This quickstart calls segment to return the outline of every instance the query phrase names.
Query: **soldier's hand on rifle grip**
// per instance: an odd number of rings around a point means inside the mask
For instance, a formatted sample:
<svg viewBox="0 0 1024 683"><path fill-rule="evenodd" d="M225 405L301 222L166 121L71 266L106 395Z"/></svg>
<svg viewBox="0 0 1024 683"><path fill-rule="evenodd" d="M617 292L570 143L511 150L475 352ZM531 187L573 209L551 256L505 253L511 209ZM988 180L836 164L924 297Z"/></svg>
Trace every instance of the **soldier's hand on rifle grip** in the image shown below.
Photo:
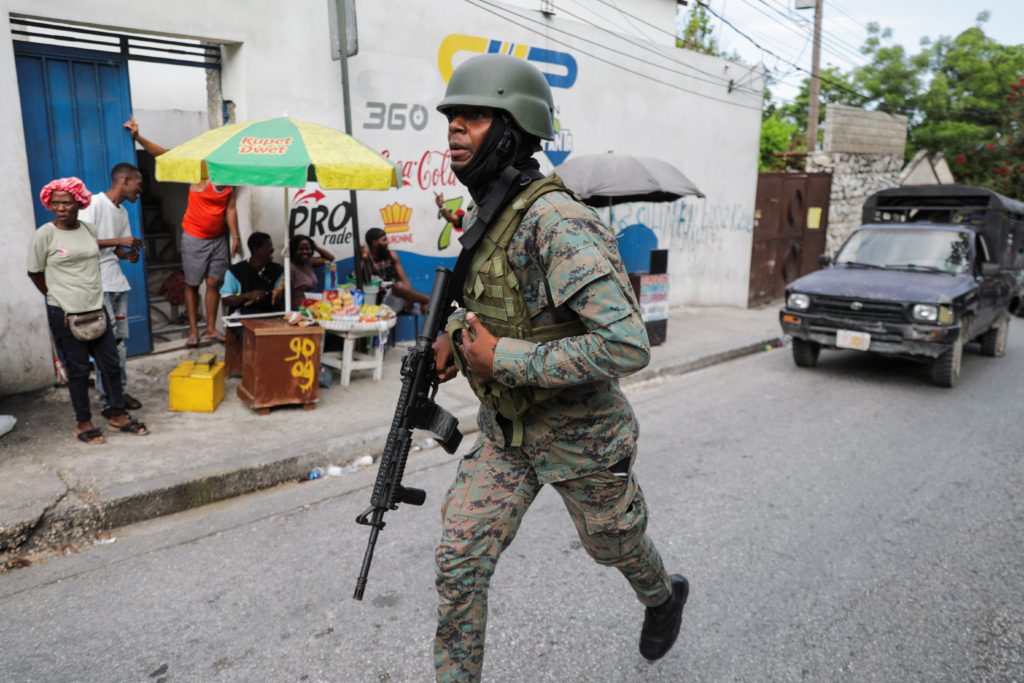
<svg viewBox="0 0 1024 683"><path fill-rule="evenodd" d="M443 383L452 379L456 376L458 371L454 364L451 346L451 342L448 334L442 331L437 337L433 344L433 348L435 356L435 368L439 383Z"/></svg>
<svg viewBox="0 0 1024 683"><path fill-rule="evenodd" d="M475 313L469 312L466 316L466 321L470 328L471 334L462 336L463 349L469 369L481 383L489 381L493 378L493 366L495 351L498 339L487 330Z"/></svg>

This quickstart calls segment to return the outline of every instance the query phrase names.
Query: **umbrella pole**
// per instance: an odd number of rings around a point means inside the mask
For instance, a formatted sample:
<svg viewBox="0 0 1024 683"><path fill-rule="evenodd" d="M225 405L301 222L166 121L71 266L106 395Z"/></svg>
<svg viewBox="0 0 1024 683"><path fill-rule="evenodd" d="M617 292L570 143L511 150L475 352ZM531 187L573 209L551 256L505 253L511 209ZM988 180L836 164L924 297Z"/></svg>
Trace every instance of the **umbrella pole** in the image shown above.
<svg viewBox="0 0 1024 683"><path fill-rule="evenodd" d="M290 242L291 242L289 214L288 187L284 187L284 200L285 222L286 229L285 234L286 238L284 248L284 266L285 312L290 314L291 310L290 263Z"/></svg>
<svg viewBox="0 0 1024 683"><path fill-rule="evenodd" d="M353 189L350 193L350 213L352 225L353 237L354 260L356 289L363 290L363 273L361 251L361 244L359 231L356 193Z"/></svg>

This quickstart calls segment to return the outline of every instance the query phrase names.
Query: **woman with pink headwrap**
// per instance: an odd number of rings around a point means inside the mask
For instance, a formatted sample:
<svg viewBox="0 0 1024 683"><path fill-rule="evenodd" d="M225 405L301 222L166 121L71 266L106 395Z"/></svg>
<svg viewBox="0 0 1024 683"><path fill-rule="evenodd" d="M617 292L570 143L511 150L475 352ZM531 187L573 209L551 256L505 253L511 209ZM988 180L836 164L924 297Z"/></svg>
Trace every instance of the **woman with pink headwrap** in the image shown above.
<svg viewBox="0 0 1024 683"><path fill-rule="evenodd" d="M149 432L144 424L131 418L125 409L119 374L118 358L110 320L102 336L90 341L82 341L73 335L68 326L67 315L103 310L103 293L99 262L99 251L95 226L77 219L79 210L88 206L92 196L79 178L69 177L51 181L40 192L42 204L55 213L56 219L37 228L30 246L28 260L28 276L46 299L48 320L56 345L63 353L68 373L68 386L77 422L74 435L85 444L96 444L105 442L104 434L92 424L88 390L88 381L91 368L90 356L95 357L111 396L110 430L145 436Z"/></svg>

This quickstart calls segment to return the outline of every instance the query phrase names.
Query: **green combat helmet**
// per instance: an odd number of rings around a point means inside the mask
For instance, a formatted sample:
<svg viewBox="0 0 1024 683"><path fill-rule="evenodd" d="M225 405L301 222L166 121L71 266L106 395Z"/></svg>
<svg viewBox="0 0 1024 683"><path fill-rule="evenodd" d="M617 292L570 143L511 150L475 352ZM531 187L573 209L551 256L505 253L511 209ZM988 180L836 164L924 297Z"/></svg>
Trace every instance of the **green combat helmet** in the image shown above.
<svg viewBox="0 0 1024 683"><path fill-rule="evenodd" d="M507 111L523 131L546 140L554 140L553 117L554 106L550 88L543 74L524 59L503 54L482 54L470 58L455 69L449 81L445 96L437 106L437 110L444 113L446 109L460 105L486 107Z"/></svg>

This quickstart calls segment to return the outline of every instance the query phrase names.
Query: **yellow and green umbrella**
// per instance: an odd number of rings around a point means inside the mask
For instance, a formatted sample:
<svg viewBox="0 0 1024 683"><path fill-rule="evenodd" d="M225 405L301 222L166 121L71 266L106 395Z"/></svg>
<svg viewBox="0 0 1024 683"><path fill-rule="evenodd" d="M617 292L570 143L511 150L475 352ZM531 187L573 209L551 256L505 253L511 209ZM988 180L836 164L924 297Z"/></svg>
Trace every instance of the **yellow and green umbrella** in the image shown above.
<svg viewBox="0 0 1024 683"><path fill-rule="evenodd" d="M209 131L156 157L156 179L162 181L195 183L205 178L218 185L249 186L305 187L308 181L316 181L322 189L379 190L402 187L402 174L397 165L349 135L328 127L287 117L280 117L226 125ZM289 257L286 239L284 247L286 310L291 310ZM358 272L360 259L358 229L353 218L353 254ZM285 218L287 222L287 190L285 196Z"/></svg>
<svg viewBox="0 0 1024 683"><path fill-rule="evenodd" d="M226 125L209 131L156 157L156 178L161 181L198 183L204 177L219 185L303 187L313 179L324 189L363 189L382 190L402 186L401 173L394 163L349 135L328 127L287 117L280 117Z"/></svg>

